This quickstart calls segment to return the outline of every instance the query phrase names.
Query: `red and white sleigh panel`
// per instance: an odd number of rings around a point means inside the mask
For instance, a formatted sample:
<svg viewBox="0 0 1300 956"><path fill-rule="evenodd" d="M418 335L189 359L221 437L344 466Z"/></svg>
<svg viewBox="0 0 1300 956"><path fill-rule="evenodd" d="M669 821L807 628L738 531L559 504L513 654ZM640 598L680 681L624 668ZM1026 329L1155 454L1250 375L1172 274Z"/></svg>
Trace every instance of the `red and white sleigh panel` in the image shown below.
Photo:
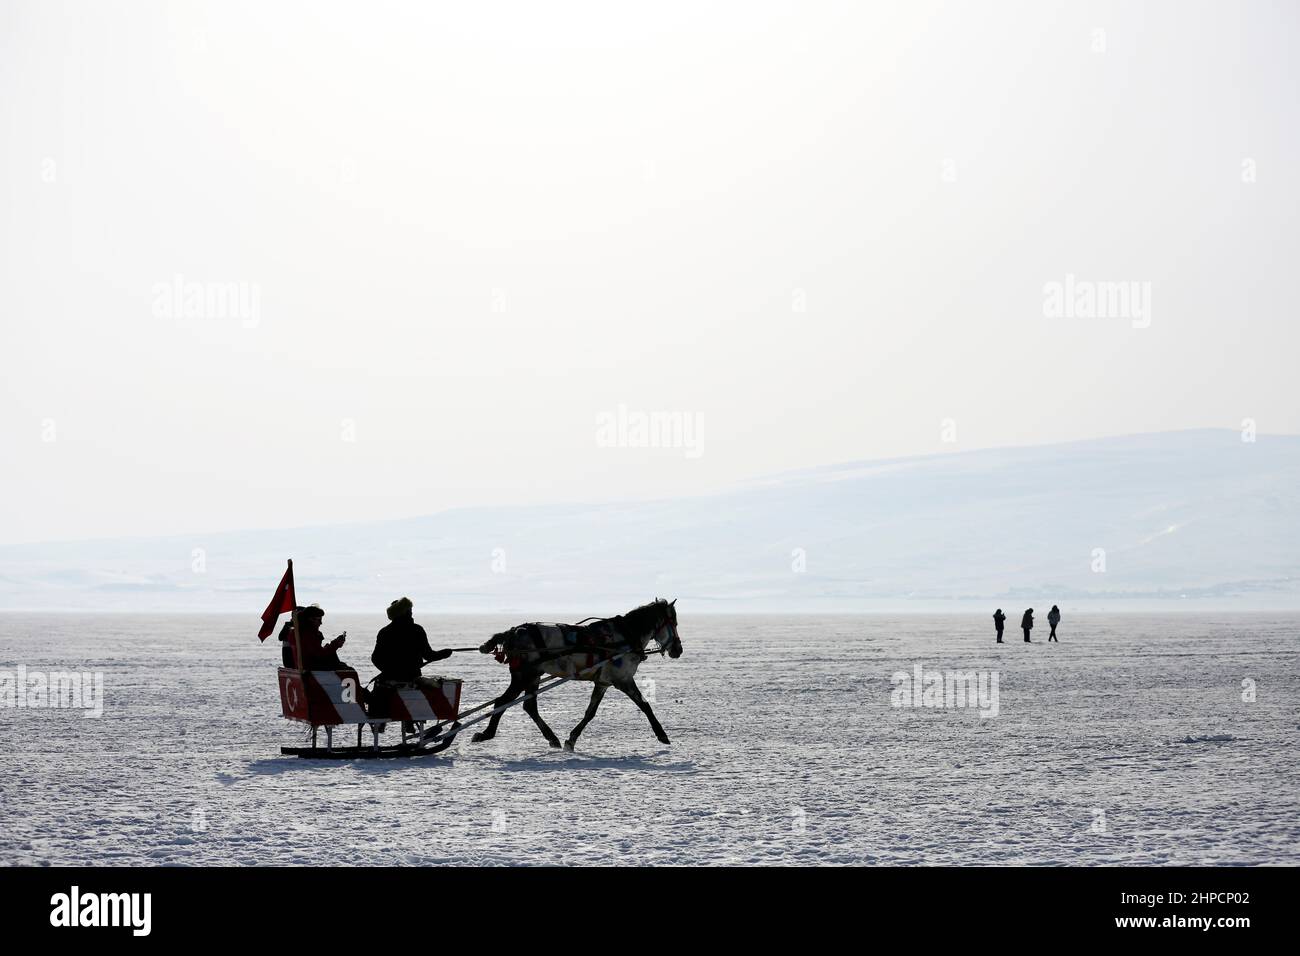
<svg viewBox="0 0 1300 956"><path fill-rule="evenodd" d="M462 682L458 679L444 678L423 678L417 682L377 684L372 692L370 707L372 718L378 717L406 721L452 721L458 716Z"/></svg>
<svg viewBox="0 0 1300 956"><path fill-rule="evenodd" d="M345 724L358 724L366 722L368 718L361 704L357 702L361 696L361 684L357 673L350 669L334 671L305 671L281 667L278 672L283 717L305 722L317 727Z"/></svg>

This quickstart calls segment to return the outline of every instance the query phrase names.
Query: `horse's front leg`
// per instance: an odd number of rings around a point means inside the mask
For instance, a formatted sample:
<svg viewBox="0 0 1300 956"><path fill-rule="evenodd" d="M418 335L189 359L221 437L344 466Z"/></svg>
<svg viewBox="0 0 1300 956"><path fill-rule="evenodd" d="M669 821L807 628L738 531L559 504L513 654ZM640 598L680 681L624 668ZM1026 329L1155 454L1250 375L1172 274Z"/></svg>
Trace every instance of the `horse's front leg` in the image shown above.
<svg viewBox="0 0 1300 956"><path fill-rule="evenodd" d="M552 747L560 748L560 742L558 738L540 715L536 694L540 680L540 675L536 675L532 680L527 689L528 696L522 706L537 726Z"/></svg>
<svg viewBox="0 0 1300 956"><path fill-rule="evenodd" d="M580 735L587 725L595 716L603 696L609 685L594 682L590 701L584 716L580 722L571 730L564 747L572 752Z"/></svg>
<svg viewBox="0 0 1300 956"><path fill-rule="evenodd" d="M670 741L655 715L649 703L644 699L634 681L630 679L625 682L619 683L615 685L637 705L646 716L658 740L662 743L669 745Z"/></svg>
<svg viewBox="0 0 1300 956"><path fill-rule="evenodd" d="M527 681L522 677L522 670L512 671L510 684L504 693L492 702L494 709L512 701L522 693L527 685ZM492 714L485 730L475 733L472 738L472 742L479 742L492 739L496 734L498 726L504 711Z"/></svg>

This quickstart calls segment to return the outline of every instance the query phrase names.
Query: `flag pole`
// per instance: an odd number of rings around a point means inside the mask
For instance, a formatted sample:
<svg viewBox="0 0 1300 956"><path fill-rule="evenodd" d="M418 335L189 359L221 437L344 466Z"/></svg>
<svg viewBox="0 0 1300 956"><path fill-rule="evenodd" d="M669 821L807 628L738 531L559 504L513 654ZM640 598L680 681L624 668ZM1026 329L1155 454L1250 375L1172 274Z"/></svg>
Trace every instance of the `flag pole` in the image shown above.
<svg viewBox="0 0 1300 956"><path fill-rule="evenodd" d="M296 594L296 585L293 580L292 572L293 568L293 560L288 558L288 572L290 580L290 585L293 591L293 607L291 611L291 618L294 641L294 654L296 670L303 671L302 648L299 627Z"/></svg>

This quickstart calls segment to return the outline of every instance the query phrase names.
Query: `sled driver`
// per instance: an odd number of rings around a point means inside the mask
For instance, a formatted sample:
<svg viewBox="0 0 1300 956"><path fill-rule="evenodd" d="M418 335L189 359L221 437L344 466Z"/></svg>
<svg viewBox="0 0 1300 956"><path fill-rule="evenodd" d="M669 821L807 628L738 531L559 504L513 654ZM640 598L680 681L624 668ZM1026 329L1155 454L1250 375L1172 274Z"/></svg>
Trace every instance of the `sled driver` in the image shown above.
<svg viewBox="0 0 1300 956"><path fill-rule="evenodd" d="M405 597L392 602L386 612L391 623L378 632L372 662L381 672L377 680L391 682L409 682L419 679L424 665L433 661L445 659L451 655L451 650L435 650L431 648L424 628L413 621L413 601Z"/></svg>
<svg viewBox="0 0 1300 956"><path fill-rule="evenodd" d="M372 662L380 672L376 679L375 688L382 695L381 685L417 681L421 679L421 669L425 664L450 657L452 650L434 650L430 645L424 628L413 621L413 602L406 596L392 602L386 612L391 623L378 632ZM414 729L410 722L404 722L404 728L408 733Z"/></svg>

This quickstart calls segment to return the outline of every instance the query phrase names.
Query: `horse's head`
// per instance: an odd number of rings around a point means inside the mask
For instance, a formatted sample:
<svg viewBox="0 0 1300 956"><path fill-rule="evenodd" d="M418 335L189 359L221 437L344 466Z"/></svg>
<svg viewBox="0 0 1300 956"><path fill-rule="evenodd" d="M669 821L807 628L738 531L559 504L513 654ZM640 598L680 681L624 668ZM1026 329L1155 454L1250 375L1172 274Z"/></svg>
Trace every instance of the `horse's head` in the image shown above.
<svg viewBox="0 0 1300 956"><path fill-rule="evenodd" d="M655 603L661 606L663 613L662 623L660 629L664 634L664 639L660 640L661 647L665 648L671 658L675 659L681 656L683 651L680 637L677 627L677 619L675 609L675 598L672 602L657 598Z"/></svg>
<svg viewBox="0 0 1300 956"><path fill-rule="evenodd" d="M651 651L661 653L666 652L674 659L682 655L682 644L677 628L675 601L657 598L650 603L640 606L616 619L619 629L633 641L640 641L640 646L648 647L651 641L656 645Z"/></svg>

